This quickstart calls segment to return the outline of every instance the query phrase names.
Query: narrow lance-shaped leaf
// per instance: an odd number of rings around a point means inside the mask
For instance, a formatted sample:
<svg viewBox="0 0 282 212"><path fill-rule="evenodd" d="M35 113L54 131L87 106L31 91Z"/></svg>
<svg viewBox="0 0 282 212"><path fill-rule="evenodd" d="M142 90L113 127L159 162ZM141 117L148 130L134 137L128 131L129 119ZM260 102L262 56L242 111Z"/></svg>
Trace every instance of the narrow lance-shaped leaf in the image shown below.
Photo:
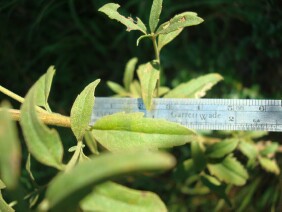
<svg viewBox="0 0 282 212"><path fill-rule="evenodd" d="M158 37L158 49L160 52L162 48L173 40L182 32L183 28L176 30L170 33L164 34L160 34Z"/></svg>
<svg viewBox="0 0 282 212"><path fill-rule="evenodd" d="M159 148L170 148L170 147L182 145L190 141L194 138L194 132L176 123L169 122L164 120L147 118L143 118L143 113L132 113L128 114L122 113L118 113L103 117L96 122L92 128L93 135L98 142L102 145L109 150L113 152L122 152L142 150L155 150Z"/></svg>
<svg viewBox="0 0 282 212"><path fill-rule="evenodd" d="M94 105L94 101L95 97L94 96L94 92L96 87L100 81L99 79L86 86L85 88L77 97L72 107L71 112L70 118L71 120L71 128L78 141L82 140L85 133L85 132L89 126L90 120L91 120L91 116Z"/></svg>
<svg viewBox="0 0 282 212"><path fill-rule="evenodd" d="M166 22L159 26L156 33L159 34L166 34L182 28L190 26L197 25L203 22L204 20L201 18L197 16L197 13L191 12L185 12L175 16L167 22Z"/></svg>
<svg viewBox="0 0 282 212"><path fill-rule="evenodd" d="M97 142L91 132L87 131L86 131L85 135L84 139L85 137L85 142L88 147L93 154L98 155L99 155L99 153L98 149Z"/></svg>
<svg viewBox="0 0 282 212"><path fill-rule="evenodd" d="M224 181L224 182L240 186L244 185L249 176L242 164L231 155L230 155L226 157L221 161L217 163L213 163L208 164L208 168L211 174L215 176L220 180Z"/></svg>
<svg viewBox="0 0 282 212"><path fill-rule="evenodd" d="M47 190L46 196L50 208L59 211L63 209L65 211L70 208L74 208L78 206L79 201L92 191L93 186L118 175L122 175L138 171L163 170L171 168L176 163L173 157L164 153L140 152L136 153L111 154L109 153L100 156L90 158L90 160L80 163L68 172L58 175L50 184Z"/></svg>
<svg viewBox="0 0 282 212"><path fill-rule="evenodd" d="M155 30L158 24L160 15L162 10L162 2L164 1L160 0L153 0L153 1L150 13L149 21L149 25L152 33L156 31Z"/></svg>
<svg viewBox="0 0 282 212"><path fill-rule="evenodd" d="M151 192L147 191L142 191L131 189L113 182L107 182L95 187L92 193L87 196L81 203L81 208L85 211L109 211L122 212L126 211L135 212L143 212L154 211L163 212L167 211L166 207L159 197L155 194Z"/></svg>
<svg viewBox="0 0 282 212"><path fill-rule="evenodd" d="M10 189L14 189L18 183L18 178L20 173L21 155L21 148L18 136L17 129L16 125L9 113L7 108L10 108L10 104L6 102L0 105L2 106L2 110L0 110L0 178L4 181L6 186Z"/></svg>
<svg viewBox="0 0 282 212"><path fill-rule="evenodd" d="M220 75L216 73L211 73L213 74L209 74L193 79L186 83L183 83L178 86L165 95L164 98L200 98L206 95L206 91L210 90L213 86L223 79L224 78Z"/></svg>
<svg viewBox="0 0 282 212"><path fill-rule="evenodd" d="M123 81L124 86L127 91L129 91L130 85L132 81L134 76L134 72L136 64L138 61L139 60L135 57L131 59L130 59L126 65L125 70Z"/></svg>
<svg viewBox="0 0 282 212"><path fill-rule="evenodd" d="M100 8L99 11L104 13L109 16L109 18L116 20L119 22L120 22L126 26L127 27L127 31L136 30L138 30L145 34L146 34L146 28L144 24L138 17L137 22L136 24L132 17L129 17L127 18L119 13L117 10L120 6L120 5L113 3L108 3Z"/></svg>
<svg viewBox="0 0 282 212"><path fill-rule="evenodd" d="M54 167L60 169L63 167L62 161L63 153L63 147L59 135L55 129L50 129L39 120L35 107L35 102L36 92L40 84L36 83L29 91L25 98L25 100L21 107L21 113L20 124L21 124L25 140L29 151L33 156L35 158L42 163L46 165Z"/></svg>
<svg viewBox="0 0 282 212"><path fill-rule="evenodd" d="M141 86L139 82L140 81L134 80L130 85L130 92L133 97L137 98L141 97L142 93L141 95Z"/></svg>
<svg viewBox="0 0 282 212"><path fill-rule="evenodd" d="M107 81L107 84L110 89L117 94L119 95L117 96L128 96L130 95L122 86L117 83L111 81Z"/></svg>
<svg viewBox="0 0 282 212"><path fill-rule="evenodd" d="M238 145L239 141L238 139L234 138L230 139L227 139L214 144L207 147L205 154L210 158L219 158L223 157L228 154L235 150Z"/></svg>
<svg viewBox="0 0 282 212"><path fill-rule="evenodd" d="M152 100L156 86L157 82L159 78L159 72L157 68L157 64L154 64L153 60L152 62L149 62L143 65L140 65L137 71L137 72L141 85L142 98L144 102L146 109L150 111L152 104Z"/></svg>

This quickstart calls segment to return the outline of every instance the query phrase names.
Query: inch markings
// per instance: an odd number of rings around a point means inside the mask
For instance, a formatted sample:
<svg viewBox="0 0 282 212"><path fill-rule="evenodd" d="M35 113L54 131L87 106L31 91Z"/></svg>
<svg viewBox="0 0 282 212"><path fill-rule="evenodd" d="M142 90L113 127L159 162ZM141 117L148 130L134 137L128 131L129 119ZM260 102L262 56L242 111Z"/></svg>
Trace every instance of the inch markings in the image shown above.
<svg viewBox="0 0 282 212"><path fill-rule="evenodd" d="M142 99L132 98L116 98L96 97L90 124L92 124L100 118L106 115L110 115L119 112L123 112L127 113L134 112L143 112L145 117L165 119L166 120L178 123L190 128L195 129L222 130L244 130L248 131L252 130L273 131L282 131L282 100L267 100L233 99L176 99L154 98L153 103L152 110L148 112L145 108Z"/></svg>

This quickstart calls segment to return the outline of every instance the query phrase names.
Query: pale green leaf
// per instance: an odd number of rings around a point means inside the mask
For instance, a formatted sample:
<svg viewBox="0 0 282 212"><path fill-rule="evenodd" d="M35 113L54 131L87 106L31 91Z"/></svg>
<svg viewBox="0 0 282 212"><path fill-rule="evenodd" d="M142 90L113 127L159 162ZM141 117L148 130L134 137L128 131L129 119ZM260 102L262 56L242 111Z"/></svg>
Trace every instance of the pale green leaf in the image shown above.
<svg viewBox="0 0 282 212"><path fill-rule="evenodd" d="M117 10L120 6L120 5L113 3L110 3L106 4L99 9L99 11L104 13L109 16L110 19L112 19L116 20L121 23L127 27L127 31L136 30L138 30L145 34L146 34L146 30L145 26L141 20L139 19L137 19L137 24L135 24L135 22L132 17L127 17L127 18L119 13Z"/></svg>
<svg viewBox="0 0 282 212"><path fill-rule="evenodd" d="M192 157L194 165L195 168L197 172L201 172L206 166L206 159L204 153L204 152L201 147L199 142L196 140L195 140L191 142L191 147Z"/></svg>
<svg viewBox="0 0 282 212"><path fill-rule="evenodd" d="M273 174L279 175L280 171L280 169L276 161L275 160L264 157L258 157L259 161L260 164L262 168L268 172L275 173Z"/></svg>
<svg viewBox="0 0 282 212"><path fill-rule="evenodd" d="M6 203L4 199L3 199L1 195L0 196L0 212L14 212L15 210Z"/></svg>
<svg viewBox="0 0 282 212"><path fill-rule="evenodd" d="M173 40L182 32L183 28L181 28L179 29L174 31L170 33L164 34L160 34L158 37L158 49L160 52L162 48Z"/></svg>
<svg viewBox="0 0 282 212"><path fill-rule="evenodd" d="M148 111L150 111L152 103L152 100L156 86L157 82L159 78L159 71L156 66L158 66L152 63L154 62L149 62L145 64L139 66L137 72L139 80L140 80L141 86L142 99L143 99L145 106Z"/></svg>
<svg viewBox="0 0 282 212"><path fill-rule="evenodd" d="M107 84L110 89L114 92L118 94L118 96L128 96L130 95L122 86L117 83L111 81L107 81Z"/></svg>
<svg viewBox="0 0 282 212"><path fill-rule="evenodd" d="M145 33L147 32L147 29L145 25L140 18L136 17L137 21L138 22L135 22L137 26L141 29L142 29L142 32Z"/></svg>
<svg viewBox="0 0 282 212"><path fill-rule="evenodd" d="M37 82L38 86L37 94L36 99L36 105L41 106L48 110L50 113L51 111L51 110L48 103L48 99L52 83L55 72L54 66L50 66L45 74L42 76L40 78Z"/></svg>
<svg viewBox="0 0 282 212"><path fill-rule="evenodd" d="M66 211L70 208L73 209L79 205L77 204L93 190L93 186L116 176L123 175L134 172L139 171L162 170L168 169L174 166L175 162L174 158L172 156L165 153L155 152L157 153L149 152L133 152L135 153L112 154L108 153L101 155L98 157L91 157L90 160L80 163L68 172L60 174L56 177L53 180L49 185L46 195L49 207L58 211L62 210Z"/></svg>
<svg viewBox="0 0 282 212"><path fill-rule="evenodd" d="M164 120L148 118L144 118L142 113L132 113L128 114L122 113L116 113L116 114L105 116L98 120L94 125L92 129L93 135L98 142L102 145L109 150L113 152L120 152L135 151L143 149L144 150L154 150L160 148L170 148L170 147L182 145L190 141L194 136L194 132L176 123L170 122Z"/></svg>
<svg viewBox="0 0 282 212"><path fill-rule="evenodd" d="M231 155L229 155L219 162L217 163L209 163L207 167L212 175L216 176L218 179L227 183L233 184L239 186L241 186L245 184L249 176L246 170L240 162L235 158Z"/></svg>
<svg viewBox="0 0 282 212"><path fill-rule="evenodd" d="M182 28L190 26L197 25L203 22L204 20L201 18L197 16L197 13L191 12L185 12L174 16L173 18L159 26L159 27L156 32L156 34L166 34Z"/></svg>
<svg viewBox="0 0 282 212"><path fill-rule="evenodd" d="M98 149L97 142L91 132L87 131L86 131L85 135L84 139L85 137L85 142L88 147L93 154L98 155L99 155L99 153Z"/></svg>
<svg viewBox="0 0 282 212"><path fill-rule="evenodd" d="M71 109L70 119L71 121L71 128L78 141L82 140L85 133L85 132L89 126L89 124L91 119L92 109L93 111L95 97L94 96L95 89L98 84L101 81L98 79L91 83L87 86L85 88L77 97Z"/></svg>
<svg viewBox="0 0 282 212"><path fill-rule="evenodd" d="M147 191L142 191L131 189L113 182L107 182L95 187L92 193L87 196L81 203L81 208L85 211L109 211L122 212L126 211L135 212L158 212L167 211L166 207L159 197L155 194L151 192Z"/></svg>
<svg viewBox="0 0 282 212"><path fill-rule="evenodd" d="M206 91L210 90L213 86L223 79L224 78L220 75L216 73L211 73L213 74L208 74L191 80L186 83L183 83L178 86L165 95L164 98L200 98L206 95Z"/></svg>
<svg viewBox="0 0 282 212"><path fill-rule="evenodd" d="M279 148L279 144L276 142L270 142L272 143L268 143L263 150L260 151L260 154L264 156L268 156L270 154L274 154L277 150Z"/></svg>
<svg viewBox="0 0 282 212"><path fill-rule="evenodd" d="M164 95L170 91L170 88L162 86L160 88L159 86L158 97L160 97ZM155 93L154 96L158 96L157 95L156 93L157 93L155 89Z"/></svg>
<svg viewBox="0 0 282 212"><path fill-rule="evenodd" d="M239 141L237 140L239 139L233 138L229 139L226 139L222 141L218 142L207 147L205 154L210 158L219 158L223 157L228 154L235 150L238 145Z"/></svg>
<svg viewBox="0 0 282 212"><path fill-rule="evenodd" d="M37 82L29 91L25 98L25 100L21 107L21 114L20 123L22 127L23 133L28 149L32 156L40 162L46 165L54 167L60 169L63 167L62 161L63 153L63 147L59 135L55 129L50 129L39 120L35 107L35 102L37 87Z"/></svg>
<svg viewBox="0 0 282 212"><path fill-rule="evenodd" d="M21 149L20 142L18 136L16 124L12 119L11 115L8 111L11 107L8 102L4 102L1 104L0 117L0 177L9 189L13 189L17 186L20 173L21 157Z"/></svg>
<svg viewBox="0 0 282 212"><path fill-rule="evenodd" d="M138 61L139 60L135 57L131 59L127 62L125 69L125 71L123 81L124 86L126 91L129 91L130 85L133 80L135 67Z"/></svg>
<svg viewBox="0 0 282 212"><path fill-rule="evenodd" d="M153 0L153 1L150 13L149 22L150 29L152 33L156 31L155 30L159 22L159 18L162 10L162 2L164 1L160 0Z"/></svg>
<svg viewBox="0 0 282 212"><path fill-rule="evenodd" d="M257 156L258 155L258 151L255 144L244 141L241 141L238 147L239 147L240 151L246 156L250 159L255 159Z"/></svg>
<svg viewBox="0 0 282 212"><path fill-rule="evenodd" d="M130 85L130 90L131 96L137 98L141 97L142 93L141 95L141 86L139 82L140 81L134 80Z"/></svg>

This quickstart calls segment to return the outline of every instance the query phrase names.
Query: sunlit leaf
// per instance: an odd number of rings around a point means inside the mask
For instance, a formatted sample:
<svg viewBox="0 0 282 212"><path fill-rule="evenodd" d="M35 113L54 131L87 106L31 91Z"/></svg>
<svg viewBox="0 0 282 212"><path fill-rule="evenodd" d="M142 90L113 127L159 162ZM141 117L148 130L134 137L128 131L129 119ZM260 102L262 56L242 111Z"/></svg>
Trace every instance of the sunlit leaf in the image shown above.
<svg viewBox="0 0 282 212"><path fill-rule="evenodd" d="M213 74L209 74L193 79L186 83L183 83L178 86L165 95L164 98L200 98L206 95L206 91L210 90L213 86L223 79L222 76L216 73L211 73Z"/></svg>
<svg viewBox="0 0 282 212"><path fill-rule="evenodd" d="M275 173L273 174L279 175L280 171L280 169L276 161L275 160L264 157L259 157L259 162L262 168L268 172Z"/></svg>
<svg viewBox="0 0 282 212"><path fill-rule="evenodd" d="M159 27L156 32L158 34L166 34L182 28L190 26L197 25L203 22L204 20L201 18L197 16L197 13L191 12L185 12L175 16L167 22L166 22L159 26Z"/></svg>
<svg viewBox="0 0 282 212"><path fill-rule="evenodd" d="M25 100L21 107L21 114L20 123L22 127L24 137L29 151L33 157L42 163L46 165L54 167L60 169L63 167L62 161L63 153L63 147L59 135L55 129L50 129L39 120L35 107L35 101L37 88L41 85L36 83L29 91L25 98Z"/></svg>
<svg viewBox="0 0 282 212"><path fill-rule="evenodd" d="M15 210L11 207L7 204L9 203L6 203L4 199L3 199L1 195L0 196L0 211L3 212L14 212Z"/></svg>
<svg viewBox="0 0 282 212"><path fill-rule="evenodd" d="M160 34L158 37L158 49L160 52L162 48L173 40L182 32L183 28L176 30L170 33L164 34Z"/></svg>
<svg viewBox="0 0 282 212"><path fill-rule="evenodd" d="M151 8L149 20L149 24L151 32L155 32L155 30L158 24L160 15L162 10L162 2L164 1L160 0L153 0L152 6Z"/></svg>
<svg viewBox="0 0 282 212"><path fill-rule="evenodd" d="M204 152L201 147L199 142L196 140L195 140L191 142L191 147L192 157L195 169L199 172L203 170L205 168L206 164L206 160Z"/></svg>
<svg viewBox="0 0 282 212"><path fill-rule="evenodd" d="M94 105L94 99L95 101L94 92L96 87L100 81L99 79L91 83L87 86L85 88L77 97L74 103L73 104L71 111L70 120L71 118L71 128L78 141L82 140L85 133L85 132L89 126L90 120L91 120L91 116Z"/></svg>
<svg viewBox="0 0 282 212"><path fill-rule="evenodd" d="M170 147L182 145L190 141L194 138L194 132L176 123L170 122L164 120L148 118L144 118L142 113L132 113L128 114L122 113L116 113L116 114L105 116L100 119L96 122L92 128L93 135L98 142L102 145L109 150L113 152L120 152L135 151L143 149L148 151L148 149L152 150L160 148L170 148Z"/></svg>
<svg viewBox="0 0 282 212"><path fill-rule="evenodd" d="M85 137L85 142L88 147L93 154L99 155L98 146L97 147L97 142L91 132L87 131L86 131L85 135L84 139Z"/></svg>
<svg viewBox="0 0 282 212"><path fill-rule="evenodd" d="M217 177L218 179L227 183L233 184L239 186L243 185L245 184L247 179L248 179L248 174L247 172L241 163L235 158L231 155L229 155L222 160L216 163L210 163L208 164L208 168L211 174Z"/></svg>
<svg viewBox="0 0 282 212"><path fill-rule="evenodd" d="M141 97L142 93L141 95L141 86L139 82L140 81L134 80L130 85L130 92L132 96L133 97L137 98Z"/></svg>
<svg viewBox="0 0 282 212"><path fill-rule="evenodd" d="M239 147L240 151L246 156L250 159L253 159L257 157L258 153L258 151L255 144L244 141L241 141L238 147Z"/></svg>
<svg viewBox="0 0 282 212"><path fill-rule="evenodd" d="M157 82L159 78L159 71L156 66L153 62L149 62L145 64L139 66L137 72L141 85L142 98L144 102L146 109L149 110L151 109L152 101Z"/></svg>
<svg viewBox="0 0 282 212"><path fill-rule="evenodd" d="M159 86L158 97L160 97L164 95L170 91L170 88L162 86L160 88ZM157 93L155 89L155 93L154 96L158 96L157 95L156 93Z"/></svg>
<svg viewBox="0 0 282 212"><path fill-rule="evenodd" d="M127 90L125 91L129 91L131 82L132 82L134 76L134 72L136 64L138 61L138 60L135 56L135 58L130 59L126 65L125 70L123 81L125 89Z"/></svg>
<svg viewBox="0 0 282 212"><path fill-rule="evenodd" d="M136 30L138 30L145 34L146 34L146 29L144 23L139 19L137 19L137 23L136 24L132 17L126 17L120 14L117 10L120 6L120 5L113 3L110 3L106 4L99 9L99 11L104 13L109 16L110 19L112 19L116 20L121 23L127 27L127 31Z"/></svg>
<svg viewBox="0 0 282 212"><path fill-rule="evenodd" d="M114 92L120 96L128 96L130 95L122 86L117 83L111 81L107 81L107 84L110 89Z"/></svg>
<svg viewBox="0 0 282 212"><path fill-rule="evenodd" d="M49 207L58 211L62 210L66 212L69 208L73 209L78 206L79 201L81 200L92 191L94 185L98 184L113 177L139 171L162 170L171 168L176 163L173 157L167 154L158 152L157 153L149 152L135 152L133 153L113 154L107 153L98 157L90 158L90 160L80 163L68 172L63 173L54 178L47 190L46 197L47 198Z"/></svg>
<svg viewBox="0 0 282 212"><path fill-rule="evenodd" d="M16 124L12 119L11 115L9 114L8 109L12 107L10 105L8 102L4 102L1 104L0 117L0 178L4 181L6 186L10 189L14 189L17 186L20 173L21 155L21 148L18 136Z"/></svg>
<svg viewBox="0 0 282 212"><path fill-rule="evenodd" d="M230 139L228 139L218 142L207 147L205 154L210 158L219 158L223 157L228 154L235 150L238 145L239 142L238 139L234 138Z"/></svg>
<svg viewBox="0 0 282 212"><path fill-rule="evenodd" d="M40 78L37 82L37 84L39 84L37 92L36 101L36 105L41 106L48 110L50 113L51 111L51 110L48 103L48 99L51 88L52 83L55 72L55 70L54 66L50 66L45 74L42 76Z"/></svg>
<svg viewBox="0 0 282 212"><path fill-rule="evenodd" d="M159 197L155 194L151 192L147 191L142 191L131 189L127 187L111 182L107 182L95 187L92 193L87 196L81 203L81 208L85 211L109 211L122 212L126 211L135 212L147 212L149 211L154 212L158 212L167 211L166 207Z"/></svg>
<svg viewBox="0 0 282 212"><path fill-rule="evenodd" d="M266 156L270 154L274 154L277 150L279 148L279 144L276 142L272 142L268 144L267 144L264 149L260 151L260 154L264 156Z"/></svg>

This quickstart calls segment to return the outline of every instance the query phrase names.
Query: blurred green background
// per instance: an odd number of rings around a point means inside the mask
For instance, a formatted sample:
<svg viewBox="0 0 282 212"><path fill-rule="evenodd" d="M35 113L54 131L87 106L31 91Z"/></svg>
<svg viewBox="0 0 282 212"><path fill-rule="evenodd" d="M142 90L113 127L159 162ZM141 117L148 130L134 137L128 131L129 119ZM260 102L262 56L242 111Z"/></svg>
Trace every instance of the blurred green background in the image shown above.
<svg viewBox="0 0 282 212"><path fill-rule="evenodd" d="M141 41L140 46L136 48L136 40L140 34L136 32L127 33L124 26L108 19L105 15L98 12L98 8L109 1L102 0L82 1L66 0L56 1L36 0L0 0L0 84L23 96L40 75L44 73L50 65L56 65L57 72L51 93L50 104L61 113L68 114L73 101L78 93L90 82L100 77L102 81L96 92L98 96L107 96L112 94L105 84L107 80L121 82L125 63L131 58L137 56L140 63L150 60L154 57L150 40ZM281 98L282 90L282 12L281 1L277 0L180 0L176 1L165 0L161 21L165 21L177 13L185 11L194 11L206 20L200 26L191 27L183 31L180 37L167 46L162 52L161 57L165 75L163 83L169 86L174 86L181 82L200 75L211 72L217 72L223 75L225 80L209 93L209 97L224 98ZM147 24L151 1L130 0L128 1L114 1L122 5L121 13L134 17L138 16Z"/></svg>

